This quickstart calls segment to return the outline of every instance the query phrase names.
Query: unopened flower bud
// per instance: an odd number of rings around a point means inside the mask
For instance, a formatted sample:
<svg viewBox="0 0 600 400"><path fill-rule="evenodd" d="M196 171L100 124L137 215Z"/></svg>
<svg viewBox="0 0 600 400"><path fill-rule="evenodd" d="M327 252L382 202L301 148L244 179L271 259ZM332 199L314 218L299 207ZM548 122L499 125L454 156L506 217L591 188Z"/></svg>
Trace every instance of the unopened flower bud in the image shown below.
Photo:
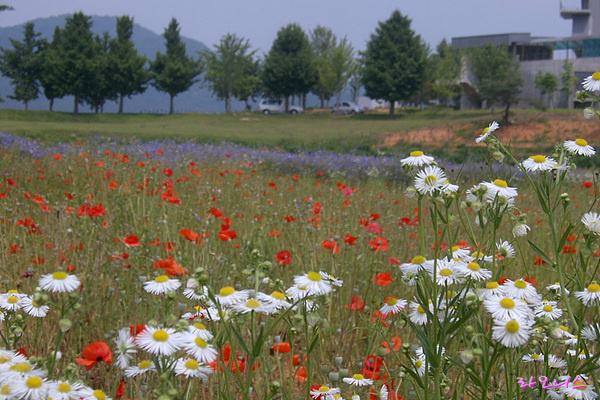
<svg viewBox="0 0 600 400"><path fill-rule="evenodd" d="M59 321L59 328L61 331L61 332L65 333L71 329L72 325L72 323L70 319L64 318Z"/></svg>
<svg viewBox="0 0 600 400"><path fill-rule="evenodd" d="M340 374L337 372L330 372L328 376L330 382L337 382L340 378Z"/></svg>

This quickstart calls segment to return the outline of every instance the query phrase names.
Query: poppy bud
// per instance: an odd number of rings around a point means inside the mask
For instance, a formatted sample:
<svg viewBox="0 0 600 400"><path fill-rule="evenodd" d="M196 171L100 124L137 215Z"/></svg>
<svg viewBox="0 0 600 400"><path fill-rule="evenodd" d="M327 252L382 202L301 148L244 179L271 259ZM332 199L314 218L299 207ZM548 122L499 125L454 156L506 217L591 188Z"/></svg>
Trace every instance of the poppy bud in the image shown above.
<svg viewBox="0 0 600 400"><path fill-rule="evenodd" d="M59 328L61 331L61 332L65 333L70 330L72 326L72 321L66 318L65 319L61 319L59 322Z"/></svg>

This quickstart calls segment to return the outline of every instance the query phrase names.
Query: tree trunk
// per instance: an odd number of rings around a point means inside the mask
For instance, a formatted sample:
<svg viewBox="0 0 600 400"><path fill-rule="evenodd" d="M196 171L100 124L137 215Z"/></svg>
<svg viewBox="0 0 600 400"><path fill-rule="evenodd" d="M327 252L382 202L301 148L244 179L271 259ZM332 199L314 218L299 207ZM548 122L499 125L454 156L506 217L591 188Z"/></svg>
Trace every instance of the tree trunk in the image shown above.
<svg viewBox="0 0 600 400"><path fill-rule="evenodd" d="M119 108L118 113L121 114L123 113L124 95L122 94L120 94L119 99Z"/></svg>
<svg viewBox="0 0 600 400"><path fill-rule="evenodd" d="M232 95L229 91L226 98L225 101L226 114L227 113L231 113L231 99Z"/></svg>
<svg viewBox="0 0 600 400"><path fill-rule="evenodd" d="M307 95L308 94L304 93L302 95L302 105L303 109L306 109L306 101Z"/></svg>
<svg viewBox="0 0 600 400"><path fill-rule="evenodd" d="M510 103L506 104L506 105L504 117L504 124L508 124L509 120L509 115Z"/></svg>
<svg viewBox="0 0 600 400"><path fill-rule="evenodd" d="M170 99L169 114L173 114L174 112L174 96L172 95L170 95Z"/></svg>
<svg viewBox="0 0 600 400"><path fill-rule="evenodd" d="M25 111L28 111L28 103L29 101L27 100L25 101L24 102L24 107Z"/></svg>
<svg viewBox="0 0 600 400"><path fill-rule="evenodd" d="M391 116L395 115L395 101L390 101L390 108L389 115Z"/></svg>
<svg viewBox="0 0 600 400"><path fill-rule="evenodd" d="M79 97L78 95L75 95L74 102L74 107L73 112L74 114L78 114Z"/></svg>
<svg viewBox="0 0 600 400"><path fill-rule="evenodd" d="M325 107L325 95L324 90L321 90L320 93L320 99L321 103L320 107L321 109Z"/></svg>
<svg viewBox="0 0 600 400"><path fill-rule="evenodd" d="M49 99L49 111L52 112L53 110L54 98L50 98L52 99Z"/></svg>
<svg viewBox="0 0 600 400"><path fill-rule="evenodd" d="M286 96L284 99L285 113L288 113L289 109L289 96Z"/></svg>

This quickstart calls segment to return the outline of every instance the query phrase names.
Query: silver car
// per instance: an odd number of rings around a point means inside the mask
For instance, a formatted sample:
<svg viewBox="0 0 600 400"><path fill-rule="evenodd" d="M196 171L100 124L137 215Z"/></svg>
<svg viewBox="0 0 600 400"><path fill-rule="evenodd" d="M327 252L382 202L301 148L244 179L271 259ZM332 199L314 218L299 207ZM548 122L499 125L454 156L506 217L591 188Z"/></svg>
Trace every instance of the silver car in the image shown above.
<svg viewBox="0 0 600 400"><path fill-rule="evenodd" d="M333 106L332 110L332 114L350 114L354 115L355 114L364 113L364 109L361 109L356 103L350 102L338 102Z"/></svg>
<svg viewBox="0 0 600 400"><path fill-rule="evenodd" d="M283 100L279 99L262 99L258 106L258 111L264 114L277 113L285 113L285 104ZM288 112L291 114L303 113L304 111L303 107L288 104Z"/></svg>

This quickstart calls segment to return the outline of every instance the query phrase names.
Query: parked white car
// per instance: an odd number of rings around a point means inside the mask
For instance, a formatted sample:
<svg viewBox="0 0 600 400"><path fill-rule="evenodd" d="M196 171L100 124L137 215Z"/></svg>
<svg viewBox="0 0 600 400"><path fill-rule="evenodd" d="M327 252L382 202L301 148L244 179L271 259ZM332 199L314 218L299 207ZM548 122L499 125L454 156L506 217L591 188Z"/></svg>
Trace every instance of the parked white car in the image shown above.
<svg viewBox="0 0 600 400"><path fill-rule="evenodd" d="M350 102L338 102L333 106L332 111L332 113L337 114L350 114L354 115L355 114L364 113L364 109L359 107L356 103Z"/></svg>
<svg viewBox="0 0 600 400"><path fill-rule="evenodd" d="M285 113L285 104L283 100L279 99L264 99L260 101L258 107L258 111L264 114L277 113ZM303 113L304 109L299 106L288 104L288 112L291 114Z"/></svg>

